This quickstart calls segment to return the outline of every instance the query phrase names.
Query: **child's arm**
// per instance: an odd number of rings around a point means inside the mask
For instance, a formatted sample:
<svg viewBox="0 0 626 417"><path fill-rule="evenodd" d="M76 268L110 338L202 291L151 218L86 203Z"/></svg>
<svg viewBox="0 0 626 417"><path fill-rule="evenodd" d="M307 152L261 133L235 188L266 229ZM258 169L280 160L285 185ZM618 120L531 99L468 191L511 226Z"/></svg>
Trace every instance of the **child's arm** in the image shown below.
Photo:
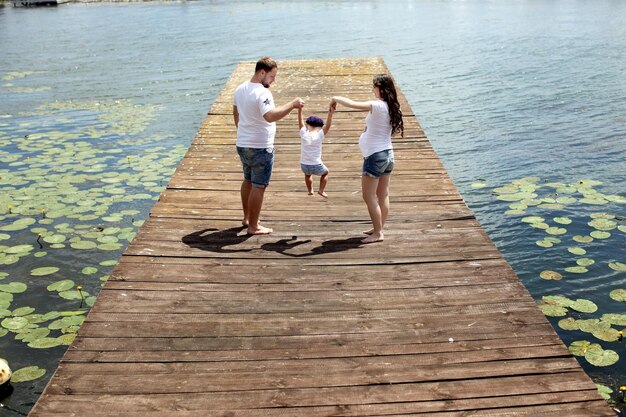
<svg viewBox="0 0 626 417"><path fill-rule="evenodd" d="M327 116L327 120L323 128L323 132L325 136L326 136L331 127L333 114L336 109L336 103L329 105L328 115Z"/></svg>
<svg viewBox="0 0 626 417"><path fill-rule="evenodd" d="M298 108L298 117L299 129L302 129L304 126L302 111L302 108Z"/></svg>

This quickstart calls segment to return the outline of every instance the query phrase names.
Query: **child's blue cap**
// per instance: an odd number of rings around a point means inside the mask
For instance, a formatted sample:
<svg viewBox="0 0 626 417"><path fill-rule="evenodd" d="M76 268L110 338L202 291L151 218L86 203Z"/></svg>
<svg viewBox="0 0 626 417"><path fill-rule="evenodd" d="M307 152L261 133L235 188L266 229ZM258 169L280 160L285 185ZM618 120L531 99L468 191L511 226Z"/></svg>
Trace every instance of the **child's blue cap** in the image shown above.
<svg viewBox="0 0 626 417"><path fill-rule="evenodd" d="M323 127L324 125L324 123L322 119L316 116L309 116L306 120L306 124L316 127Z"/></svg>

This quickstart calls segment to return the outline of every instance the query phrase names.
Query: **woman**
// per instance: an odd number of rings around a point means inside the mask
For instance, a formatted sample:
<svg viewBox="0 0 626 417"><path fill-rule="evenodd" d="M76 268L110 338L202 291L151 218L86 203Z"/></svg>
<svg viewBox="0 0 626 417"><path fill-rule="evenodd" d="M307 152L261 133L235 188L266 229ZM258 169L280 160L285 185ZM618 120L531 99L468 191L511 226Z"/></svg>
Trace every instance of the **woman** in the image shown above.
<svg viewBox="0 0 626 417"><path fill-rule="evenodd" d="M363 232L369 236L362 240L362 243L371 243L384 241L383 229L389 210L389 196L388 192L391 173L393 169L394 159L391 136L399 133L403 137L404 130L401 110L393 80L389 75L379 74L373 78L373 90L376 100L361 102L357 102L347 98L338 96L333 97L330 104L334 107L337 103L350 108L369 112L366 118L366 126L359 140L359 146L364 158L362 173L362 194L372 222L372 229Z"/></svg>

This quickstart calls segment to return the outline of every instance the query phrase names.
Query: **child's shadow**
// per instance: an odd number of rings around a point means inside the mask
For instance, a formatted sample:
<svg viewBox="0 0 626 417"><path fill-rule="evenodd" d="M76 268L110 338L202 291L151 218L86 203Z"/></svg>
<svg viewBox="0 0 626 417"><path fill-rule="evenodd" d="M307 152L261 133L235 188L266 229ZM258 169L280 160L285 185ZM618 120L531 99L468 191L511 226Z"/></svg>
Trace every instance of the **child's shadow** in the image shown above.
<svg viewBox="0 0 626 417"><path fill-rule="evenodd" d="M190 247L202 250L223 253L228 253L249 252L254 249L226 249L226 247L236 245L244 242L252 236L246 233L240 234L244 226L237 227L223 230L215 229L206 229L188 234L182 238L182 242ZM208 234L206 232L214 232Z"/></svg>
<svg viewBox="0 0 626 417"><path fill-rule="evenodd" d="M220 253L244 253L253 251L256 248L238 249L228 249L227 246L234 246L242 243L253 236L242 232L244 226L221 230L217 229L206 229L188 234L182 238L182 242L191 248ZM344 239L336 239L324 241L319 246L312 248L309 252L301 253L288 253L288 251L304 244L310 243L312 240L298 240L297 235L290 238L281 239L275 242L270 242L262 244L260 249L266 251L274 252L291 257L305 257L330 253L335 253L357 248L362 246L361 237L355 237Z"/></svg>
<svg viewBox="0 0 626 417"><path fill-rule="evenodd" d="M288 253L287 251L303 244L311 242L310 240L297 241L297 235L287 239L282 239L276 242L262 244L261 249L263 250L276 252L291 257L305 257L324 254L327 253L335 253L357 248L362 246L361 237L355 237L344 239L336 239L324 241L320 245L313 248L308 252L298 254Z"/></svg>

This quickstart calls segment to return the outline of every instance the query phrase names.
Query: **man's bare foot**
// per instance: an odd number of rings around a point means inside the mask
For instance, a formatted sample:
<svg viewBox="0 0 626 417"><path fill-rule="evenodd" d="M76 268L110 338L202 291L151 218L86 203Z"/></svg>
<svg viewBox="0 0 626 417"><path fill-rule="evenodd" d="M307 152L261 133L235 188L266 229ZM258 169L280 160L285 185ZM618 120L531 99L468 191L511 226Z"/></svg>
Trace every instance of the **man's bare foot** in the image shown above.
<svg viewBox="0 0 626 417"><path fill-rule="evenodd" d="M378 234L376 234L372 233L371 235L361 241L361 243L367 244L371 243L380 242L384 240L384 237L382 233Z"/></svg>
<svg viewBox="0 0 626 417"><path fill-rule="evenodd" d="M368 235L372 235L372 234L374 231L373 227L372 229L367 230L362 232L363 234Z"/></svg>
<svg viewBox="0 0 626 417"><path fill-rule="evenodd" d="M258 235L269 234L273 232L273 229L262 226L259 225L257 228L254 228L248 227L247 234L250 235Z"/></svg>
<svg viewBox="0 0 626 417"><path fill-rule="evenodd" d="M326 193L323 191L319 192L321 191L318 191L318 194L323 197L326 198L327 198L327 193Z"/></svg>

